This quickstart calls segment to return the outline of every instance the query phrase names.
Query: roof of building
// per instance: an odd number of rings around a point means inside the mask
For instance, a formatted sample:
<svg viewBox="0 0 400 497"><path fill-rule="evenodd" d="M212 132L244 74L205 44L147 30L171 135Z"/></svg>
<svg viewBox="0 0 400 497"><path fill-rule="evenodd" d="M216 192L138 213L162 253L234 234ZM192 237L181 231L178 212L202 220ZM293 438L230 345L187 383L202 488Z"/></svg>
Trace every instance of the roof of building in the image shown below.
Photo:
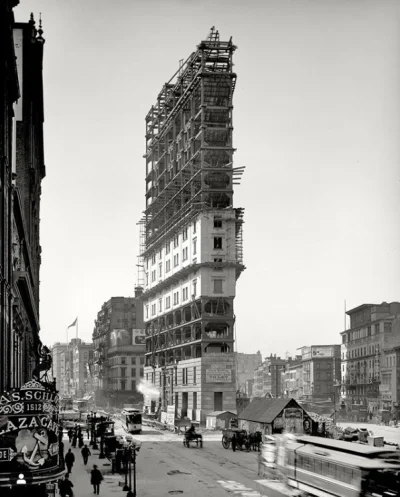
<svg viewBox="0 0 400 497"><path fill-rule="evenodd" d="M229 413L235 415L236 415L236 413L232 411L228 410L224 410L226 411L214 411L207 414L207 416L211 416L216 417L225 413Z"/></svg>
<svg viewBox="0 0 400 497"><path fill-rule="evenodd" d="M300 408L302 407L293 399L289 398L269 398L255 397L245 409L239 414L239 419L269 424L272 423L282 410L286 408L290 404L294 404Z"/></svg>

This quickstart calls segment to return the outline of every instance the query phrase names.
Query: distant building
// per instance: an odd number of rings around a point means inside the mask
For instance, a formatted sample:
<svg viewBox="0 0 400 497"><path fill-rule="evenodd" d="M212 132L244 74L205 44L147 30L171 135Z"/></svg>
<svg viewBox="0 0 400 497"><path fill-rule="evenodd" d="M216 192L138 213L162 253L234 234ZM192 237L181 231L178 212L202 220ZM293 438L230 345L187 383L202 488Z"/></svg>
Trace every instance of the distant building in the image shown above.
<svg viewBox="0 0 400 497"><path fill-rule="evenodd" d="M135 298L115 297L104 303L97 316L93 333L94 350L94 358L90 365L90 373L93 379L97 405L122 406L126 403L136 403L142 401L142 396L137 392L136 387L143 375L145 347L145 335L143 319L143 307L140 298L143 288L135 287Z"/></svg>
<svg viewBox="0 0 400 497"><path fill-rule="evenodd" d="M305 346L301 348L302 362L303 386L303 397L308 400L330 400L339 402L340 382L340 365L341 361L340 354L340 345L314 345L310 346Z"/></svg>
<svg viewBox="0 0 400 497"><path fill-rule="evenodd" d="M264 392L264 368L263 364L261 364L255 368L253 373L254 375L254 381L252 391L253 389L253 397L259 397L263 396Z"/></svg>
<svg viewBox="0 0 400 497"><path fill-rule="evenodd" d="M398 366L397 348L400 344L400 302L388 303L384 302L380 304L363 304L346 312L350 319L350 328L342 332L342 351L341 394L348 405L354 410L357 406L361 406L369 412L375 415L381 408L388 408L399 402L398 393L397 370Z"/></svg>
<svg viewBox="0 0 400 497"><path fill-rule="evenodd" d="M302 356L298 355L294 358L289 357L285 365L285 368L282 372L282 380L283 396L289 398L300 399L303 395L303 373Z"/></svg>
<svg viewBox="0 0 400 497"><path fill-rule="evenodd" d="M52 374L56 381L56 386L59 391L59 396L64 396L64 389L65 367L65 353L67 349L67 343L56 342L53 346L51 350L52 354Z"/></svg>
<svg viewBox="0 0 400 497"><path fill-rule="evenodd" d="M245 393L248 398L252 398L253 396L254 379L255 378L246 380L245 385ZM254 375L254 372L253 373Z"/></svg>
<svg viewBox="0 0 400 497"><path fill-rule="evenodd" d="M236 358L237 376L237 382L238 388L241 392L246 393L246 384L247 380L254 380L254 369L262 363L262 356L259 350L257 353L253 354L240 353L236 352L235 354Z"/></svg>
<svg viewBox="0 0 400 497"><path fill-rule="evenodd" d="M283 395L282 375L281 373L285 370L286 360L271 354L269 357L264 359L263 366L263 395L268 395L273 398L282 397Z"/></svg>
<svg viewBox="0 0 400 497"><path fill-rule="evenodd" d="M75 398L82 398L89 393L88 388L88 370L87 366L92 359L93 361L94 347L92 343L84 343L79 337L71 340L69 344L70 352L70 357L71 365L70 363L71 381L70 383L71 387L71 395Z"/></svg>

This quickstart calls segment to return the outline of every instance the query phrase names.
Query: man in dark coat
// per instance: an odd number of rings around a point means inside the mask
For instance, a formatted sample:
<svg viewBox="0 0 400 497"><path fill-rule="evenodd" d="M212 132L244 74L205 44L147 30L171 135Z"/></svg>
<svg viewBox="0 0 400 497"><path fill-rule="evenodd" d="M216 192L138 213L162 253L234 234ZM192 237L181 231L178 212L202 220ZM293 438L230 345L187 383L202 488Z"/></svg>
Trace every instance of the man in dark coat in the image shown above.
<svg viewBox="0 0 400 497"><path fill-rule="evenodd" d="M60 496L63 497L70 496L68 497L73 497L73 493L72 489L74 485L73 484L69 479L69 475L65 475L64 479L60 481L59 488Z"/></svg>
<svg viewBox="0 0 400 497"><path fill-rule="evenodd" d="M232 435L231 444L232 442L232 450L235 451L236 451L237 441L237 436L235 432Z"/></svg>
<svg viewBox="0 0 400 497"><path fill-rule="evenodd" d="M70 428L67 433L69 440L70 444L71 443L73 435L73 430Z"/></svg>
<svg viewBox="0 0 400 497"><path fill-rule="evenodd" d="M94 493L95 494L99 495L100 484L103 479L103 477L101 473L98 469L96 465L94 465L92 470L91 473L91 484L93 485Z"/></svg>
<svg viewBox="0 0 400 497"><path fill-rule="evenodd" d="M70 448L65 456L65 463L67 467L68 473L71 473L72 471L72 467L74 463L75 459L75 457Z"/></svg>
<svg viewBox="0 0 400 497"><path fill-rule="evenodd" d="M81 451L81 452L83 459L84 465L86 465L88 461L88 457L91 456L91 452L87 445L84 445L84 446Z"/></svg>

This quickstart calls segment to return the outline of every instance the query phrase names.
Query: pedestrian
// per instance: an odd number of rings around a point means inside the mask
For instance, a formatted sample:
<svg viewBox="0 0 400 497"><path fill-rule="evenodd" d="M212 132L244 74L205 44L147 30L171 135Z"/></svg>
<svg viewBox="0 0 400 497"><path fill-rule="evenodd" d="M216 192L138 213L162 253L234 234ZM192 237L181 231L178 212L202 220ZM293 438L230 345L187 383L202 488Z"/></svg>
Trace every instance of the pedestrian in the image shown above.
<svg viewBox="0 0 400 497"><path fill-rule="evenodd" d="M88 425L86 429L87 436L88 440L90 437L90 432L89 427Z"/></svg>
<svg viewBox="0 0 400 497"><path fill-rule="evenodd" d="M67 497L65 496L73 497L73 491L72 489L74 485L73 484L69 479L69 475L66 474L63 480L60 481L59 486L59 492L61 497Z"/></svg>
<svg viewBox="0 0 400 497"><path fill-rule="evenodd" d="M83 436L82 433L80 433L78 439L79 437L79 445L78 443L79 448L82 448L84 444L83 440Z"/></svg>
<svg viewBox="0 0 400 497"><path fill-rule="evenodd" d="M84 446L81 451L81 452L83 459L84 465L86 465L88 461L88 457L92 455L91 454L90 449L86 446L88 445L84 445Z"/></svg>
<svg viewBox="0 0 400 497"><path fill-rule="evenodd" d="M99 495L100 484L103 479L103 477L101 473L98 469L96 465L94 465L92 470L91 473L91 484L93 485L94 493L95 494Z"/></svg>
<svg viewBox="0 0 400 497"><path fill-rule="evenodd" d="M71 443L72 447L76 448L77 442L77 432L75 431L73 435L72 444Z"/></svg>
<svg viewBox="0 0 400 497"><path fill-rule="evenodd" d="M64 464L65 459L64 458L64 443L61 441L59 444L59 456L62 464Z"/></svg>
<svg viewBox="0 0 400 497"><path fill-rule="evenodd" d="M72 472L72 467L74 463L75 459L75 457L70 448L65 456L65 462L68 470L68 474Z"/></svg>
<svg viewBox="0 0 400 497"><path fill-rule="evenodd" d="M235 453L236 449L237 443L236 434L236 433L234 432L232 436L232 440L231 441L232 445L232 449Z"/></svg>
<svg viewBox="0 0 400 497"><path fill-rule="evenodd" d="M70 444L71 443L73 435L73 430L70 428L67 433L69 440Z"/></svg>

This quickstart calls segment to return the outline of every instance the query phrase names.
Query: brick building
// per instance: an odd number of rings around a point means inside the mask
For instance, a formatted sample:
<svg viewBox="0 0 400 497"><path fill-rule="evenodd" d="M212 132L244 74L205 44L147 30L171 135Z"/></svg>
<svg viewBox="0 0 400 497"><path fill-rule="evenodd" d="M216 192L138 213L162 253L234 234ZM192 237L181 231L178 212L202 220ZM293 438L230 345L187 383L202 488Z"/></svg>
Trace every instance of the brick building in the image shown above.
<svg viewBox="0 0 400 497"><path fill-rule="evenodd" d="M340 345L313 345L301 347L303 380L303 397L308 400L313 401L327 401L332 400L339 402L341 366Z"/></svg>
<svg viewBox="0 0 400 497"><path fill-rule="evenodd" d="M302 398L303 394L303 371L302 356L298 355L293 358L289 357L286 361L285 368L282 372L282 384L283 396L290 398L298 399Z"/></svg>
<svg viewBox="0 0 400 497"><path fill-rule="evenodd" d="M387 408L400 401L397 397L398 386L396 370L398 366L396 349L400 344L400 302L388 303L384 302L380 304L363 304L346 312L350 319L350 328L342 332L342 351L341 395L351 409L355 410L361 406L369 412L376 414L381 408Z"/></svg>
<svg viewBox="0 0 400 497"><path fill-rule="evenodd" d="M246 382L249 380L254 380L254 369L262 363L262 356L259 350L256 354L235 353L236 358L237 378L237 387L239 391L243 393L247 393L246 386Z"/></svg>
<svg viewBox="0 0 400 497"><path fill-rule="evenodd" d="M139 403L143 397L136 391L136 386L143 376L145 345L145 335L143 319L143 306L139 298L142 293L142 287L136 287L134 298L114 297L104 303L97 316L93 333L94 351L93 361L90 361L90 371L93 381L97 405L122 406L126 403Z"/></svg>
<svg viewBox="0 0 400 497"><path fill-rule="evenodd" d="M15 23L13 9L19 2L14 0L0 0L0 7L0 149L1 185L0 192L1 252L0 268L1 273L0 306L0 391L19 386L31 378L32 372L38 362L41 343L39 336L39 272L41 260L41 250L39 236L39 221L41 182L45 175L43 139L43 101L42 68L44 41L41 28L37 30L33 18L27 23Z"/></svg>

